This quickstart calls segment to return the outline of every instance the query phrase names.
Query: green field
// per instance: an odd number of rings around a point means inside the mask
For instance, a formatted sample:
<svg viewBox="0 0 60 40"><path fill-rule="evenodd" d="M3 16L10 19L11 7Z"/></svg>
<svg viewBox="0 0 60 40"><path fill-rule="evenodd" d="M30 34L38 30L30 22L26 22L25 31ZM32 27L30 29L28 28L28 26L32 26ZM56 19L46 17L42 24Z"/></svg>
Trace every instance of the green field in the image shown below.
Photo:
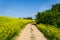
<svg viewBox="0 0 60 40"><path fill-rule="evenodd" d="M42 24L38 24L37 26L40 31L49 39L47 40L60 40L60 28L58 28L54 26Z"/></svg>
<svg viewBox="0 0 60 40"><path fill-rule="evenodd" d="M20 31L24 28L26 24L33 22L32 20L28 20L15 18L8 17L0 16L0 40L10 40L19 33L20 33Z"/></svg>

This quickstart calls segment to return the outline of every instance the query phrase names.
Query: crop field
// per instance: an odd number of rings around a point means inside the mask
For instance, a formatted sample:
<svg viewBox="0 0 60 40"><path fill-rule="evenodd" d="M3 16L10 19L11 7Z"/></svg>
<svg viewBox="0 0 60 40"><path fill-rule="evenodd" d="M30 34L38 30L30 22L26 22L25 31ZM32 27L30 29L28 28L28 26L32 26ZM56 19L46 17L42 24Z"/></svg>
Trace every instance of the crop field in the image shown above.
<svg viewBox="0 0 60 40"><path fill-rule="evenodd" d="M28 20L15 18L8 17L0 16L0 40L10 40L15 36L23 29L25 25L31 22L32 22L32 20Z"/></svg>
<svg viewBox="0 0 60 40"><path fill-rule="evenodd" d="M40 31L41 29L42 34L43 32L44 34L48 39L49 40L60 40L60 28L55 27L50 25L38 24L37 26Z"/></svg>

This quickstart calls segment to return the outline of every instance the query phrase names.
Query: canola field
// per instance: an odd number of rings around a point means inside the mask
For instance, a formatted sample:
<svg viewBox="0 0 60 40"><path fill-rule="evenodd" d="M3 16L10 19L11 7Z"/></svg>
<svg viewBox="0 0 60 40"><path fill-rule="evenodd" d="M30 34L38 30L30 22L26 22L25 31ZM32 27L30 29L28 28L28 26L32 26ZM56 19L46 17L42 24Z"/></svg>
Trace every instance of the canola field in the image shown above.
<svg viewBox="0 0 60 40"><path fill-rule="evenodd" d="M15 18L8 17L0 16L0 40L10 40L19 33L20 33L20 31L24 28L26 24L33 22L32 20L28 20Z"/></svg>
<svg viewBox="0 0 60 40"><path fill-rule="evenodd" d="M37 26L40 31L41 29L41 31L48 39L49 40L60 40L60 28L58 28L54 26L41 24L38 24Z"/></svg>

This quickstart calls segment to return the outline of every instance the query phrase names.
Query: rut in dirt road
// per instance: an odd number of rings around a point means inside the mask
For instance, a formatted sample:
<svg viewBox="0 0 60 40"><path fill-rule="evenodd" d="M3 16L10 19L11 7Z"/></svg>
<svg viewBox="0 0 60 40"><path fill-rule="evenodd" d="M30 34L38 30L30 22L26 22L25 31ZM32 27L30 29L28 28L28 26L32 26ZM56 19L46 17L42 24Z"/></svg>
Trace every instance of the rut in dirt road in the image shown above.
<svg viewBox="0 0 60 40"><path fill-rule="evenodd" d="M31 24L30 24L26 25L26 26L21 32L17 38L16 40L47 40L47 38L43 35L44 34L40 32L37 28L37 27Z"/></svg>

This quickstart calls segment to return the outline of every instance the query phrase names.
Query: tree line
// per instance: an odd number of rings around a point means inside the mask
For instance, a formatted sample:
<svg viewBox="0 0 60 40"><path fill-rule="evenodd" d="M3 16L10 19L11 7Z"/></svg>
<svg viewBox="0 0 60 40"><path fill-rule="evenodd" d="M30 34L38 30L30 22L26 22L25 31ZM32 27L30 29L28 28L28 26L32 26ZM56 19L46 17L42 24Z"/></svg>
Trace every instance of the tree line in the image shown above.
<svg viewBox="0 0 60 40"><path fill-rule="evenodd" d="M48 10L46 10L43 12L39 12L35 15L35 19L37 24L41 23L46 24L54 25L59 27L60 25L60 3L52 5L52 8Z"/></svg>

